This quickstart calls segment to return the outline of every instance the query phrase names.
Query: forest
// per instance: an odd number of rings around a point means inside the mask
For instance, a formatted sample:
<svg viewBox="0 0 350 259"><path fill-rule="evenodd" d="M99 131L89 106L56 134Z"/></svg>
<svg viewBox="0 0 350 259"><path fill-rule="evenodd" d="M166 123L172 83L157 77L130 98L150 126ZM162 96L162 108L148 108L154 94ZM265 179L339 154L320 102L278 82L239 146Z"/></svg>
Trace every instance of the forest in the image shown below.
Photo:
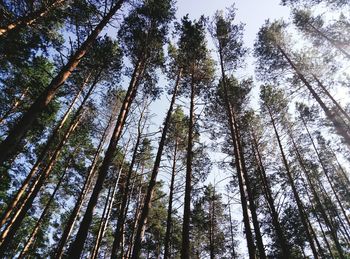
<svg viewBox="0 0 350 259"><path fill-rule="evenodd" d="M177 17L178 2L170 0L0 0L0 258L123 258L162 258L167 259L232 258L267 259L322 258L343 259L350 258L350 34L350 2L346 0L279 0L281 5L290 10L290 17L268 19L260 25L252 48L247 46L244 38L246 25L236 18L240 11L233 2L223 10L210 10L211 15Z"/></svg>

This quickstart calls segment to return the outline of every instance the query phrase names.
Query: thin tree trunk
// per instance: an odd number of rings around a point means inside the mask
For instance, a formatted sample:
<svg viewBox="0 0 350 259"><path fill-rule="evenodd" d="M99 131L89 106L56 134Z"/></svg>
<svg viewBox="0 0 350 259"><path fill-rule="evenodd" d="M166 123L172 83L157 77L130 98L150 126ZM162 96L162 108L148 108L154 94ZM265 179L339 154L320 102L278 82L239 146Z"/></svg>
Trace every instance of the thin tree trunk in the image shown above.
<svg viewBox="0 0 350 259"><path fill-rule="evenodd" d="M164 259L170 259L171 252L170 251L170 242L172 227L172 210L173 196L175 179L176 169L177 147L178 149L178 140L176 137L173 158L171 178L169 193L169 197L167 215L166 232L165 236L164 249Z"/></svg>
<svg viewBox="0 0 350 259"><path fill-rule="evenodd" d="M239 146L237 136L237 125L235 119L234 113L229 101L228 96L228 92L225 73L224 68L223 60L221 50L219 51L220 59L220 63L224 93L224 97L226 113L228 117L228 119L233 147L236 168L238 179L240 194L241 203L243 215L243 220L244 224L248 250L249 256L250 259L256 259L256 251L252 233L250 225L249 218L246 193L244 188L243 177L243 165L240 156Z"/></svg>
<svg viewBox="0 0 350 259"><path fill-rule="evenodd" d="M295 153L296 153L298 161L306 178L308 182L317 205L320 210L322 217L324 220L329 229L331 235L336 246L336 248L338 252L341 259L345 259L343 251L341 246L338 240L338 237L334 229L333 225L329 219L323 207L313 183L305 166L303 159L295 142L291 132L289 129L289 135L291 139Z"/></svg>
<svg viewBox="0 0 350 259"><path fill-rule="evenodd" d="M22 93L20 97L16 100L14 102L10 108L6 111L0 119L0 125L4 123L7 119L17 108L21 103L26 96L29 90L29 87L27 87Z"/></svg>
<svg viewBox="0 0 350 259"><path fill-rule="evenodd" d="M306 23L317 33L320 35L329 42L339 51L343 54L349 59L350 59L350 53L349 53L343 48L334 40L329 37L324 33L317 28L312 24L310 22Z"/></svg>
<svg viewBox="0 0 350 259"><path fill-rule="evenodd" d="M349 226L350 226L350 222L347 216L346 212L338 195L331 180L327 169L322 161L322 159L315 144L304 119L301 117L303 124L311 141L313 147L317 156L319 162L322 168L328 182L335 197L337 201L337 203L341 209L342 212L348 225Z"/></svg>
<svg viewBox="0 0 350 259"><path fill-rule="evenodd" d="M74 259L80 257L88 232L88 230L91 224L94 209L97 203L99 195L102 189L104 181L107 175L109 168L114 156L124 125L132 103L136 95L139 82L143 74L144 68L144 63L139 60L135 68L129 87L124 99L114 130L113 134L106 152L105 157L99 170L97 180L88 204L87 208L75 239L71 245L68 253L68 257Z"/></svg>
<svg viewBox="0 0 350 259"><path fill-rule="evenodd" d="M319 258L311 233L309 228L307 216L305 215L305 211L302 202L300 198L292 177L290 170L282 145L275 123L275 121L269 107L267 105L267 107L274 130L277 140L280 151L282 158L283 163L285 167L289 183L292 189L293 195L296 201L299 214L301 220L304 227L305 232L311 248L314 258Z"/></svg>
<svg viewBox="0 0 350 259"><path fill-rule="evenodd" d="M228 204L229 210L229 215L230 227L230 231L231 247L232 251L231 253L232 259L235 259L236 257L235 247L234 236L233 225L232 220L231 209L231 205L230 203Z"/></svg>
<svg viewBox="0 0 350 259"><path fill-rule="evenodd" d="M82 86L77 94L76 94L69 107L61 119L59 123L55 128L46 143L45 146L37 158L36 162L27 176L23 182L20 188L7 206L6 211L2 214L0 222L0 227L4 225L8 221L10 216L15 210L15 208L28 187L31 181L33 180L36 173L43 163L45 158L49 153L50 156L50 148L54 141L58 138L60 131L64 125L71 113L78 99L81 94L84 87L90 78L90 74L85 80Z"/></svg>
<svg viewBox="0 0 350 259"><path fill-rule="evenodd" d="M337 121L337 120L334 113L332 113L320 97L315 91L311 85L306 79L293 62L280 46L277 45L277 47L283 56L294 70L300 79L308 89L313 97L321 107L325 113L328 119L332 122L335 129L338 135L342 136L346 144L350 147L350 136L346 130L344 129L342 124Z"/></svg>
<svg viewBox="0 0 350 259"><path fill-rule="evenodd" d="M22 28L32 25L37 22L40 18L42 18L46 16L54 9L65 2L65 0L55 0L46 6L44 6L38 10L26 16L20 18L16 21L10 23L5 26L1 27L0 28L0 37L7 33L8 33L15 30L15 29Z"/></svg>
<svg viewBox="0 0 350 259"><path fill-rule="evenodd" d="M19 256L19 258L25 258L30 248L34 242L34 241L43 221L47 214L51 205L52 201L54 200L55 196L61 185L68 171L68 168L73 158L72 154L69 160L67 163L63 173L59 179L54 190L50 196L50 197L44 209L41 214L40 218L37 221L35 226L25 244ZM73 154L75 153L77 149L72 153Z"/></svg>
<svg viewBox="0 0 350 259"><path fill-rule="evenodd" d="M123 237L123 231L125 222L126 214L127 216L128 201L130 197L130 190L131 180L139 149L139 146L141 142L142 133L144 128L144 123L142 126L142 122L144 115L144 111L142 111L138 123L137 136L132 157L125 182L125 186L123 192L122 200L119 212L117 221L117 225L114 236L114 240L112 248L111 257L112 259L117 257L117 254L120 248L121 241ZM122 252L123 255L123 251Z"/></svg>
<svg viewBox="0 0 350 259"><path fill-rule="evenodd" d="M106 229L108 225L109 218L111 213L114 202L116 190L119 183L120 177L121 176L125 158L127 151L129 143L130 142L128 142L125 148L122 161L120 167L118 171L117 177L114 184L113 190L110 196L108 194L108 198L107 201L109 200L105 207L106 207L106 212L105 210L101 219L101 224L98 233L94 248L91 254L90 258L92 259L96 259L98 255L99 248L105 233Z"/></svg>
<svg viewBox="0 0 350 259"><path fill-rule="evenodd" d="M74 118L70 126L66 131L61 141L58 145L53 155L48 164L45 168L35 180L22 204L16 212L3 230L0 237L0 257L3 255L12 239L12 238L20 226L28 211L30 209L35 198L44 184L46 180L49 176L55 163L57 160L61 150L64 145L69 137L73 132L76 128L80 122L81 117L81 113L78 118Z"/></svg>
<svg viewBox="0 0 350 259"><path fill-rule="evenodd" d="M5 140L0 143L0 166L12 157L21 140L32 127L32 124L47 107L54 97L58 90L65 82L78 65L96 39L100 33L114 15L121 7L125 0L119 0L102 19L85 41L69 60L68 62L60 71L43 92L31 106L23 115L20 120L16 123L9 133Z"/></svg>
<svg viewBox="0 0 350 259"><path fill-rule="evenodd" d="M182 74L182 68L178 72L178 73L174 88L172 97L168 111L165 119L164 126L158 148L152 172L146 194L143 208L141 214L139 222L137 228L132 256L132 258L138 259L141 250L142 236L145 230L148 215L151 207L151 203L154 191L156 185L156 181L159 170L162 155L165 143L167 133L169 126L170 121L178 90Z"/></svg>
<svg viewBox="0 0 350 259"><path fill-rule="evenodd" d="M318 85L327 96L337 108L345 117L348 121L349 122L343 122L347 125L349 125L350 121L350 116L348 114L334 98L322 83L313 73L312 75L314 79L317 83Z"/></svg>
<svg viewBox="0 0 350 259"><path fill-rule="evenodd" d="M291 258L289 246L287 241L283 230L280 224L278 214L276 208L274 204L274 200L269 183L267 177L264 165L263 165L261 156L256 138L254 133L252 129L251 134L253 146L252 149L254 153L257 165L258 170L257 170L260 177L262 183L265 196L267 203L268 203L271 216L273 225L276 232L277 237L277 241L279 244L281 249L281 253L282 257L287 259Z"/></svg>
<svg viewBox="0 0 350 259"><path fill-rule="evenodd" d="M194 105L195 91L195 86L192 78L191 86L190 105L190 109L188 139L187 149L186 172L185 190L184 205L183 219L182 232L181 258L182 259L186 259L190 258L190 225L191 203L192 179L192 171L193 149L193 139L195 119L194 109L195 103ZM136 255L131 259L137 259L137 255Z"/></svg>

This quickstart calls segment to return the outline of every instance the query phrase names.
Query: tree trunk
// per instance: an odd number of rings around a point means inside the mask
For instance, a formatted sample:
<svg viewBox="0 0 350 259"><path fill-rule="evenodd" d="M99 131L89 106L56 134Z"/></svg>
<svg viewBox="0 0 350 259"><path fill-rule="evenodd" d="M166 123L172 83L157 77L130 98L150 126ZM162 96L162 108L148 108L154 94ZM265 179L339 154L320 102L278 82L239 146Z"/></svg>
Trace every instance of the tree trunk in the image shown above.
<svg viewBox="0 0 350 259"><path fill-rule="evenodd" d="M114 130L113 134L106 152L105 157L99 170L97 180L88 204L87 208L75 239L71 245L68 253L68 257L74 259L80 257L88 232L88 230L91 224L94 209L97 203L99 194L102 191L103 183L107 175L109 167L114 157L115 152L128 114L132 103L136 95L140 79L142 77L144 69L144 62L138 61L133 73L132 78L128 90L126 94L118 117Z"/></svg>
<svg viewBox="0 0 350 259"><path fill-rule="evenodd" d="M165 236L164 249L164 259L170 259L171 254L170 247L170 242L172 227L172 210L174 186L175 181L176 167L177 150L178 146L178 141L176 137L175 144L173 157L172 170L171 179L169 191L169 198L167 214L166 232Z"/></svg>
<svg viewBox="0 0 350 259"><path fill-rule="evenodd" d="M302 202L300 198L292 177L292 176L283 148L275 123L275 121L269 107L267 105L267 110L268 110L273 127L277 140L280 151L282 157L282 161L285 167L289 183L292 189L293 195L296 201L299 214L301 220L308 240L313 254L314 258L319 258L311 233L309 228L307 216L305 215L305 211Z"/></svg>
<svg viewBox="0 0 350 259"><path fill-rule="evenodd" d="M274 200L269 183L267 177L266 173L265 168L262 162L262 158L260 153L258 144L253 130L251 130L252 143L253 145L252 149L254 153L257 165L257 171L261 180L263 187L264 195L267 202L268 203L271 216L273 225L276 232L277 240L278 244L280 245L282 257L287 259L291 257L289 246L287 241L283 230L280 224L278 214L276 208L274 204Z"/></svg>
<svg viewBox="0 0 350 259"><path fill-rule="evenodd" d="M313 147L317 156L319 162L322 168L328 182L335 197L337 201L337 203L341 209L342 212L348 225L349 226L350 226L350 222L347 216L346 212L338 195L330 178L329 173L323 162L319 152L308 129L307 125L304 119L301 117L303 124L311 141Z"/></svg>
<svg viewBox="0 0 350 259"><path fill-rule="evenodd" d="M191 86L190 105L190 109L188 139L187 151L186 170L185 194L184 201L183 223L182 228L182 236L181 255L181 259L186 259L190 258L190 221L191 207L192 175L192 171L193 149L193 139L195 119L194 109L195 87L193 80L192 79ZM136 256L131 259L137 259Z"/></svg>
<svg viewBox="0 0 350 259"><path fill-rule="evenodd" d="M133 172L134 166L136 162L137 156L139 150L139 146L141 141L141 135L143 131L143 127L142 123L144 110L140 117L138 124L138 131L133 153L132 157L127 174L126 178L122 197L122 201L120 207L117 221L117 225L114 236L114 240L111 254L111 258L117 258L117 254L120 248L121 241L123 237L123 232L127 210L128 205L128 201L130 197L130 191L131 179Z"/></svg>
<svg viewBox="0 0 350 259"><path fill-rule="evenodd" d="M256 251L250 224L248 211L246 189L245 191L243 180L243 172L244 168L242 162L241 156L240 158L241 153L239 149L240 146L238 142L239 142L237 131L237 127L235 115L228 98L228 92L225 73L223 60L221 48L219 51L220 61L220 65L222 77L222 81L224 90L224 96L225 108L228 119L233 147L235 162L239 186L241 203L243 215L243 220L244 224L248 250L249 256L250 259L256 259Z"/></svg>
<svg viewBox="0 0 350 259"><path fill-rule="evenodd" d="M293 62L280 46L276 46L289 64L294 70L300 79L308 89L313 97L321 107L325 113L328 119L332 122L335 129L338 135L342 136L346 144L350 147L350 137L348 133L343 127L345 125L343 125L337 121L337 120L334 113L329 110L329 109L320 97L315 91L311 85L306 79Z"/></svg>
<svg viewBox="0 0 350 259"><path fill-rule="evenodd" d="M115 195L117 187L118 186L121 173L124 162L124 157L123 159L120 170L119 169L118 175L115 181L114 185L112 189L113 189L110 195L108 195L106 205L105 204L106 212L105 210L102 216L101 221L101 222L98 233L94 248L90 256L91 259L96 259L98 256L98 252L107 227L108 225L109 218L111 213Z"/></svg>
<svg viewBox="0 0 350 259"><path fill-rule="evenodd" d="M17 20L6 25L7 26L0 27L0 37L7 33L19 28L23 28L31 25L38 21L39 19L48 15L50 11L51 11L57 7L65 2L65 0L54 0L49 4L32 13L27 16L22 17Z"/></svg>
<svg viewBox="0 0 350 259"><path fill-rule="evenodd" d="M237 256L236 255L235 248L234 235L232 219L231 212L231 204L229 203L228 205L229 209L229 213L230 229L230 235L231 247L232 251L231 253L232 259L236 259Z"/></svg>
<svg viewBox="0 0 350 259"><path fill-rule="evenodd" d="M317 83L318 85L326 95L332 101L333 105L337 107L337 109L344 115L347 120L347 122L344 121L344 124L349 125L350 121L350 116L348 114L334 98L322 83L313 73L312 75L314 79ZM348 127L349 129L349 126Z"/></svg>
<svg viewBox="0 0 350 259"><path fill-rule="evenodd" d="M20 97L16 100L14 100L14 102L11 106L3 115L0 119L0 125L4 123L7 119L17 108L21 103L26 96L29 90L29 87L27 87L22 93Z"/></svg>
<svg viewBox="0 0 350 259"><path fill-rule="evenodd" d="M320 210L322 217L324 220L329 229L331 235L336 246L336 248L338 252L341 259L345 259L343 251L341 246L338 240L338 237L334 229L333 225L329 219L323 207L313 183L305 166L303 159L295 142L291 132L289 129L289 135L291 139L295 153L296 153L298 161L306 178L308 182L317 205Z"/></svg>
<svg viewBox="0 0 350 259"><path fill-rule="evenodd" d="M339 44L334 40L329 37L324 33L317 28L312 24L311 23L307 23L312 29L322 37L332 44L335 48L343 54L349 59L350 59L350 53L349 53Z"/></svg>
<svg viewBox="0 0 350 259"><path fill-rule="evenodd" d="M22 204L13 216L10 221L7 225L3 230L1 234L0 241L0 257L2 256L10 243L12 238L20 226L26 214L31 207L34 200L37 195L52 171L52 169L57 160L61 150L64 145L69 137L73 132L76 128L80 122L81 114L77 112L75 117L70 126L66 131L65 134L60 142L57 147L47 166L45 168L35 180Z"/></svg>
<svg viewBox="0 0 350 259"><path fill-rule="evenodd" d="M97 166L99 158L103 150L103 147L106 141L116 110L116 106L111 115L107 125L101 138L98 146L95 153L88 173L85 180L81 191L78 198L75 203L72 213L70 215L65 227L62 235L58 243L57 249L56 249L54 258L58 259L62 257L64 247L66 243L69 238L79 214L79 213L91 184L91 182L94 176L95 170Z"/></svg>
<svg viewBox="0 0 350 259"><path fill-rule="evenodd" d="M151 207L151 203L154 191L156 185L156 181L159 170L162 154L164 147L167 133L169 126L170 121L178 90L182 74L182 68L178 72L177 77L173 91L173 93L169 108L165 119L164 126L158 148L155 160L145 198L144 205L142 210L135 237L135 242L133 251L132 258L135 259L139 258L140 250L141 252L142 234L145 229L147 218ZM193 106L192 111L193 113Z"/></svg>
<svg viewBox="0 0 350 259"><path fill-rule="evenodd" d="M114 15L120 8L125 0L119 0L102 19L85 41L69 60L67 64L64 66L39 97L23 115L11 130L5 140L0 143L0 166L9 159L10 159L21 140L31 128L33 123L47 107L54 97L58 90L65 82L78 65L100 33Z"/></svg>
<svg viewBox="0 0 350 259"><path fill-rule="evenodd" d="M36 237L37 234L44 219L48 212L52 202L54 200L55 196L61 185L63 180L68 172L68 168L73 158L71 154L69 161L67 163L63 173L59 179L54 190L50 196L50 197L44 209L41 214L40 218L37 220L36 224L24 246L18 258L25 258ZM75 151L76 153L77 147L76 150L72 153L74 155Z"/></svg>
<svg viewBox="0 0 350 259"><path fill-rule="evenodd" d="M69 107L61 119L59 123L55 128L46 143L45 146L37 158L36 162L27 176L23 182L20 188L7 206L6 210L1 217L0 226L3 226L9 218L11 214L15 211L15 208L18 204L25 191L28 187L30 183L33 179L38 170L42 165L46 156L49 154L50 157L50 148L54 141L58 138L60 131L64 125L71 113L84 87L89 80L90 76L88 76L84 82L81 88L72 101Z"/></svg>

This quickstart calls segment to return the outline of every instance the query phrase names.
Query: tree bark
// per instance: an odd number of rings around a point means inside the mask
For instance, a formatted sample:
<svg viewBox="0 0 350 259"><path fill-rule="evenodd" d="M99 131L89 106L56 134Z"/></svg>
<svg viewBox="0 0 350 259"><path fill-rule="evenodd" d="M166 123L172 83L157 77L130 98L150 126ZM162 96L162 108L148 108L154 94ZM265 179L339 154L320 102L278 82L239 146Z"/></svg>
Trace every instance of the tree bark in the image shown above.
<svg viewBox="0 0 350 259"><path fill-rule="evenodd" d="M280 51L283 56L296 73L299 78L304 84L310 92L313 97L321 107L325 113L328 119L332 122L335 129L338 135L342 136L346 144L350 147L350 136L346 130L344 129L342 124L337 121L337 120L334 113L332 113L320 97L315 91L311 85L304 76L299 70L294 63L280 46L277 45L278 50Z"/></svg>
<svg viewBox="0 0 350 259"><path fill-rule="evenodd" d="M70 215L65 227L62 235L58 243L57 249L56 249L54 258L58 259L62 257L65 244L69 238L74 226L79 214L80 210L82 206L89 189L96 170L95 170L98 164L98 161L103 150L103 147L105 143L109 133L110 127L112 123L116 110L116 105L111 115L106 127L101 138L95 153L88 173L86 177L81 191L78 198L75 203L72 213Z"/></svg>
<svg viewBox="0 0 350 259"><path fill-rule="evenodd" d="M34 242L36 236L44 219L45 218L54 199L56 194L60 187L62 183L62 182L66 175L71 161L73 158L73 156L70 156L70 158L63 173L59 179L54 190L50 196L50 197L44 209L41 214L40 218L37 221L35 226L25 244L18 258L25 258L30 248ZM73 154L75 153L77 149L72 153Z"/></svg>
<svg viewBox="0 0 350 259"><path fill-rule="evenodd" d="M170 259L171 252L170 249L170 242L172 227L172 210L173 196L175 179L176 169L177 147L178 149L178 140L176 137L173 158L171 178L171 179L169 191L169 197L167 215L166 232L165 236L164 249L164 259Z"/></svg>
<svg viewBox="0 0 350 259"><path fill-rule="evenodd" d="M263 186L264 195L267 202L268 203L271 216L273 225L276 232L277 240L279 244L281 249L281 253L282 257L287 259L291 257L289 246L287 241L283 230L279 221L279 217L276 208L274 204L274 200L269 183L267 177L264 165L263 166L262 158L260 153L258 144L253 130L251 130L252 143L253 145L252 150L253 150L257 165L257 170Z"/></svg>
<svg viewBox="0 0 350 259"><path fill-rule="evenodd" d="M0 27L0 37L1 37L10 32L16 30L14 29L22 28L35 24L39 19L44 17L46 16L54 9L65 2L67 0L54 0L49 4L44 6L38 10L26 16L22 17L17 20L6 25L7 26Z"/></svg>
<svg viewBox="0 0 350 259"><path fill-rule="evenodd" d="M292 177L292 175L288 164L287 159L284 153L283 147L281 142L280 137L275 124L275 121L269 107L267 105L267 109L270 116L271 121L277 140L280 151L282 157L282 161L285 167L288 179L289 185L291 186L294 198L296 201L299 214L301 220L308 240L313 254L314 258L319 258L317 250L313 241L313 239L309 228L307 216L306 217L304 207L300 198Z"/></svg>
<svg viewBox="0 0 350 259"><path fill-rule="evenodd" d="M137 64L134 70L130 84L122 105L114 130L113 134L106 152L105 157L99 170L97 180L88 204L87 208L75 239L71 245L68 253L68 257L74 259L80 257L88 232L88 230L91 224L93 212L98 200L99 193L102 191L103 183L107 175L109 167L113 159L124 125L132 103L136 95L139 82L143 74L144 68L144 59L141 63L141 59Z"/></svg>
<svg viewBox="0 0 350 259"><path fill-rule="evenodd" d="M195 94L195 86L192 78L191 86L190 103L190 109L188 139L187 149L186 172L185 190L184 205L183 219L182 232L181 258L182 259L186 259L190 258L190 225L191 203L192 179L192 171L193 149L193 145L194 123L195 125L194 116L195 116L194 112L195 106L194 102ZM131 259L137 259L136 255L135 257Z"/></svg>
<svg viewBox="0 0 350 259"><path fill-rule="evenodd" d="M30 183L33 179L38 170L42 165L46 156L49 154L50 157L50 148L54 141L58 138L60 131L64 125L71 113L78 99L81 94L84 87L89 80L90 76L88 76L84 82L78 93L76 94L69 107L61 119L59 123L55 128L51 134L45 145L45 146L39 155L36 161L31 170L23 182L20 188L7 206L6 210L1 217L0 226L2 226L8 221L10 216L15 210L15 209Z"/></svg>
<svg viewBox="0 0 350 259"><path fill-rule="evenodd" d="M10 159L22 139L31 128L33 123L47 107L54 97L58 90L65 82L78 65L98 36L103 29L114 15L121 7L125 0L119 0L102 19L85 41L69 60L67 64L63 67L57 75L40 95L37 99L18 121L11 130L5 140L0 143L0 165L2 165L9 159Z"/></svg>
<svg viewBox="0 0 350 259"><path fill-rule="evenodd" d="M143 207L137 229L135 237L135 241L132 256L131 258L135 259L139 258L139 256L141 249L142 238L141 237L145 229L147 218L151 207L151 203L154 191L156 185L156 181L159 170L162 155L165 143L167 133L169 126L170 121L178 90L182 74L182 69L179 69L173 92L172 98L170 104L165 120L161 138L159 144L152 172L146 194ZM193 106L192 111L193 113Z"/></svg>

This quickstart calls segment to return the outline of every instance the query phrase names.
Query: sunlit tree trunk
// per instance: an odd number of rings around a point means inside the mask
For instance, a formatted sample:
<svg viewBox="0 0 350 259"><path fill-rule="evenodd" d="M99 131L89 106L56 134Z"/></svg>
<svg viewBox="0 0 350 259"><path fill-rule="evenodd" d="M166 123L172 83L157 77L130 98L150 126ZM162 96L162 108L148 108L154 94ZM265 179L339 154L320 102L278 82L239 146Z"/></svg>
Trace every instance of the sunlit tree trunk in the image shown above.
<svg viewBox="0 0 350 259"><path fill-rule="evenodd" d="M25 136L28 131L32 128L32 124L47 107L54 97L59 88L64 84L78 65L98 36L110 20L121 7L125 0L119 0L103 18L76 52L69 59L68 63L61 69L57 75L40 95L37 99L23 115L13 127L6 138L0 144L0 166L11 157L21 141Z"/></svg>

